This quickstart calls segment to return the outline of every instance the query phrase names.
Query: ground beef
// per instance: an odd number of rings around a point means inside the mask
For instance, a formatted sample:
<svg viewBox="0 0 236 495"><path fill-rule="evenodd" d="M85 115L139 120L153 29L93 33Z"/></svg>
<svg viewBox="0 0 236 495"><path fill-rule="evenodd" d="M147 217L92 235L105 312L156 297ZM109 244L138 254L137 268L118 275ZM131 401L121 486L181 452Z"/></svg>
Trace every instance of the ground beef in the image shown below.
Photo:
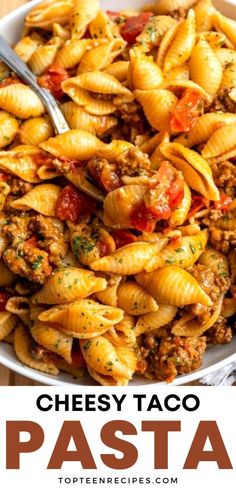
<svg viewBox="0 0 236 495"><path fill-rule="evenodd" d="M21 196L25 194L30 191L33 187L33 185L29 183L17 178L13 178L11 186L11 193L16 196Z"/></svg>
<svg viewBox="0 0 236 495"><path fill-rule="evenodd" d="M49 264L48 258L48 254L46 252L35 247L28 241L24 241L19 243L17 249L11 248L6 249L3 254L3 259L6 264L12 272L28 279L32 281L37 283L44 284L48 276L50 276L52 270Z"/></svg>
<svg viewBox="0 0 236 495"><path fill-rule="evenodd" d="M180 7L179 8L174 10L170 12L170 16L176 20L179 21L185 19L186 15L186 10L184 8Z"/></svg>
<svg viewBox="0 0 236 495"><path fill-rule="evenodd" d="M227 344L231 341L232 337L232 331L231 327L227 325L227 321L224 317L219 317L219 318L215 324L208 330L206 335L207 337L207 343L210 344Z"/></svg>
<svg viewBox="0 0 236 495"><path fill-rule="evenodd" d="M234 197L235 192L234 188L236 187L236 165L228 160L226 160L218 164L212 164L212 169L214 181L217 186L221 188L224 188L224 192L228 195Z"/></svg>
<svg viewBox="0 0 236 495"><path fill-rule="evenodd" d="M145 339L143 347L141 349L141 353L146 363L146 369L143 368L143 372L145 376L157 380L171 382L177 375L191 372L200 367L206 347L206 337L182 337L170 336L161 339L159 342L154 339L152 343L152 348L150 349L151 342L146 343Z"/></svg>
<svg viewBox="0 0 236 495"><path fill-rule="evenodd" d="M118 165L115 163L111 163L106 159L102 158L94 157L87 163L87 167L90 174L95 181L98 182L99 186L103 188L108 192L113 190L122 185L118 168Z"/></svg>
<svg viewBox="0 0 236 495"><path fill-rule="evenodd" d="M120 118L124 121L130 124L135 124L140 123L143 115L142 107L141 106L138 102L134 101L132 102L124 103L119 106L117 110L117 113Z"/></svg>
<svg viewBox="0 0 236 495"><path fill-rule="evenodd" d="M68 244L65 240L64 234L59 229L53 222L51 219L42 215L37 215L30 218L29 228L32 232L36 233L39 238L38 243L38 247L42 249L47 251L48 255L49 262L58 265L65 256L68 250Z"/></svg>
<svg viewBox="0 0 236 495"><path fill-rule="evenodd" d="M147 171L151 171L151 164L147 154L142 152L138 147L134 146L125 151L119 159L118 163L120 175L125 175L134 176L141 175L147 175Z"/></svg>
<svg viewBox="0 0 236 495"><path fill-rule="evenodd" d="M2 231L4 235L6 235L7 238L11 244L12 249L13 248L17 247L19 243L25 240L30 238L31 234L29 231L28 227L30 219L30 218L31 217L22 215L23 216L17 217L19 216L14 216L9 219L7 224L3 226Z"/></svg>
<svg viewBox="0 0 236 495"><path fill-rule="evenodd" d="M220 89L217 94L214 98L210 105L206 108L205 107L205 112L215 112L220 111L224 112L235 113L236 111L236 103L230 98L229 94L231 90L231 88L223 88L225 89Z"/></svg>
<svg viewBox="0 0 236 495"><path fill-rule="evenodd" d="M225 254L227 254L231 247L232 248L236 248L236 230L221 230L220 228L214 227L210 227L209 230L209 241L212 246L219 251Z"/></svg>

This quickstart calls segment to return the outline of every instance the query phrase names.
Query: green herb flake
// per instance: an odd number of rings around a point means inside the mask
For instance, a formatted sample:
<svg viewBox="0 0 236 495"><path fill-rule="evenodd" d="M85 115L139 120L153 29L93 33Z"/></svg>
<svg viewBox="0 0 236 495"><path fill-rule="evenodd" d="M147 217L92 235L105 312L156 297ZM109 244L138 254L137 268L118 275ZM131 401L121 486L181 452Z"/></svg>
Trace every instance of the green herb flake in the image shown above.
<svg viewBox="0 0 236 495"><path fill-rule="evenodd" d="M74 254L76 255L79 259L81 255L85 255L89 253L94 249L95 245L95 243L91 240L87 238L80 236L78 236L73 239L73 243L72 248Z"/></svg>
<svg viewBox="0 0 236 495"><path fill-rule="evenodd" d="M191 243L189 243L190 251L191 249L192 254L195 254L196 253L196 249L194 245Z"/></svg>
<svg viewBox="0 0 236 495"><path fill-rule="evenodd" d="M37 256L36 260L33 262L31 266L34 271L39 269L41 265L43 260L43 256L39 256L41 255Z"/></svg>
<svg viewBox="0 0 236 495"><path fill-rule="evenodd" d="M184 252L184 249L180 247L176 249L175 248L175 252L180 253L180 252Z"/></svg>

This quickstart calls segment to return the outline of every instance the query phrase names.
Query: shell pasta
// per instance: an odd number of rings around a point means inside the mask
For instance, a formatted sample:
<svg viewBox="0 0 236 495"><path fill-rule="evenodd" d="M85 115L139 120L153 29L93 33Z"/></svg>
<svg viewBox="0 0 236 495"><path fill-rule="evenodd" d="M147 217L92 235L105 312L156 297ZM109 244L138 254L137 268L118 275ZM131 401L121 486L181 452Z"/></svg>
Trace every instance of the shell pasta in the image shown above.
<svg viewBox="0 0 236 495"><path fill-rule="evenodd" d="M172 382L177 375L188 374L200 367L209 346L229 344L235 331L236 290L236 22L218 11L210 0L155 0L139 10L103 11L98 0L45 0L28 11L22 36L13 49L33 72L39 84L54 95L71 129L56 136L51 120L38 96L0 61L0 345L12 345L17 358L23 365L51 375L69 373L80 383L86 373L95 383L107 386L126 386L134 378Z"/></svg>

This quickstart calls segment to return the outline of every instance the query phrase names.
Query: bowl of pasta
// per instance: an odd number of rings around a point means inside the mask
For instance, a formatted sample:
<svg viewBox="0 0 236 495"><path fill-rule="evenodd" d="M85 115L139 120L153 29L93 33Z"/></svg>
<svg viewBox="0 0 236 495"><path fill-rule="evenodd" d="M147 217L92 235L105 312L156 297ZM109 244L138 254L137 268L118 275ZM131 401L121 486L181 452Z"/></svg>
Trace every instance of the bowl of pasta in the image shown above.
<svg viewBox="0 0 236 495"><path fill-rule="evenodd" d="M195 380L236 360L235 314L236 310L236 22L235 2L203 0L159 0L151 4L143 0L129 0L129 8L124 0L114 1L114 11L107 0L48 0L31 2L13 12L0 21L1 33L35 75L39 84L51 91L58 101L70 128L67 132L57 135L41 101L35 93L0 60L0 362L14 371L45 384L104 385L150 385L183 384Z"/></svg>

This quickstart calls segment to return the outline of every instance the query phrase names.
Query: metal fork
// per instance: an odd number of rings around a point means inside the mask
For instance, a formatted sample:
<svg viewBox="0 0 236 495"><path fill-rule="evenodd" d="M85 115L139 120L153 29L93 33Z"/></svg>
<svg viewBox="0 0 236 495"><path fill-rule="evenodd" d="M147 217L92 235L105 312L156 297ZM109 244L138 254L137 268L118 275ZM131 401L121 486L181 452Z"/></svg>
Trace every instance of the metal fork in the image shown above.
<svg viewBox="0 0 236 495"><path fill-rule="evenodd" d="M19 76L23 81L27 83L43 102L49 114L54 127L57 134L61 134L71 130L56 100L48 90L38 85L36 77L27 66L10 47L4 38L0 34L0 59ZM86 177L77 180L76 186L87 194L99 201L103 201L104 196L101 190L90 184Z"/></svg>

